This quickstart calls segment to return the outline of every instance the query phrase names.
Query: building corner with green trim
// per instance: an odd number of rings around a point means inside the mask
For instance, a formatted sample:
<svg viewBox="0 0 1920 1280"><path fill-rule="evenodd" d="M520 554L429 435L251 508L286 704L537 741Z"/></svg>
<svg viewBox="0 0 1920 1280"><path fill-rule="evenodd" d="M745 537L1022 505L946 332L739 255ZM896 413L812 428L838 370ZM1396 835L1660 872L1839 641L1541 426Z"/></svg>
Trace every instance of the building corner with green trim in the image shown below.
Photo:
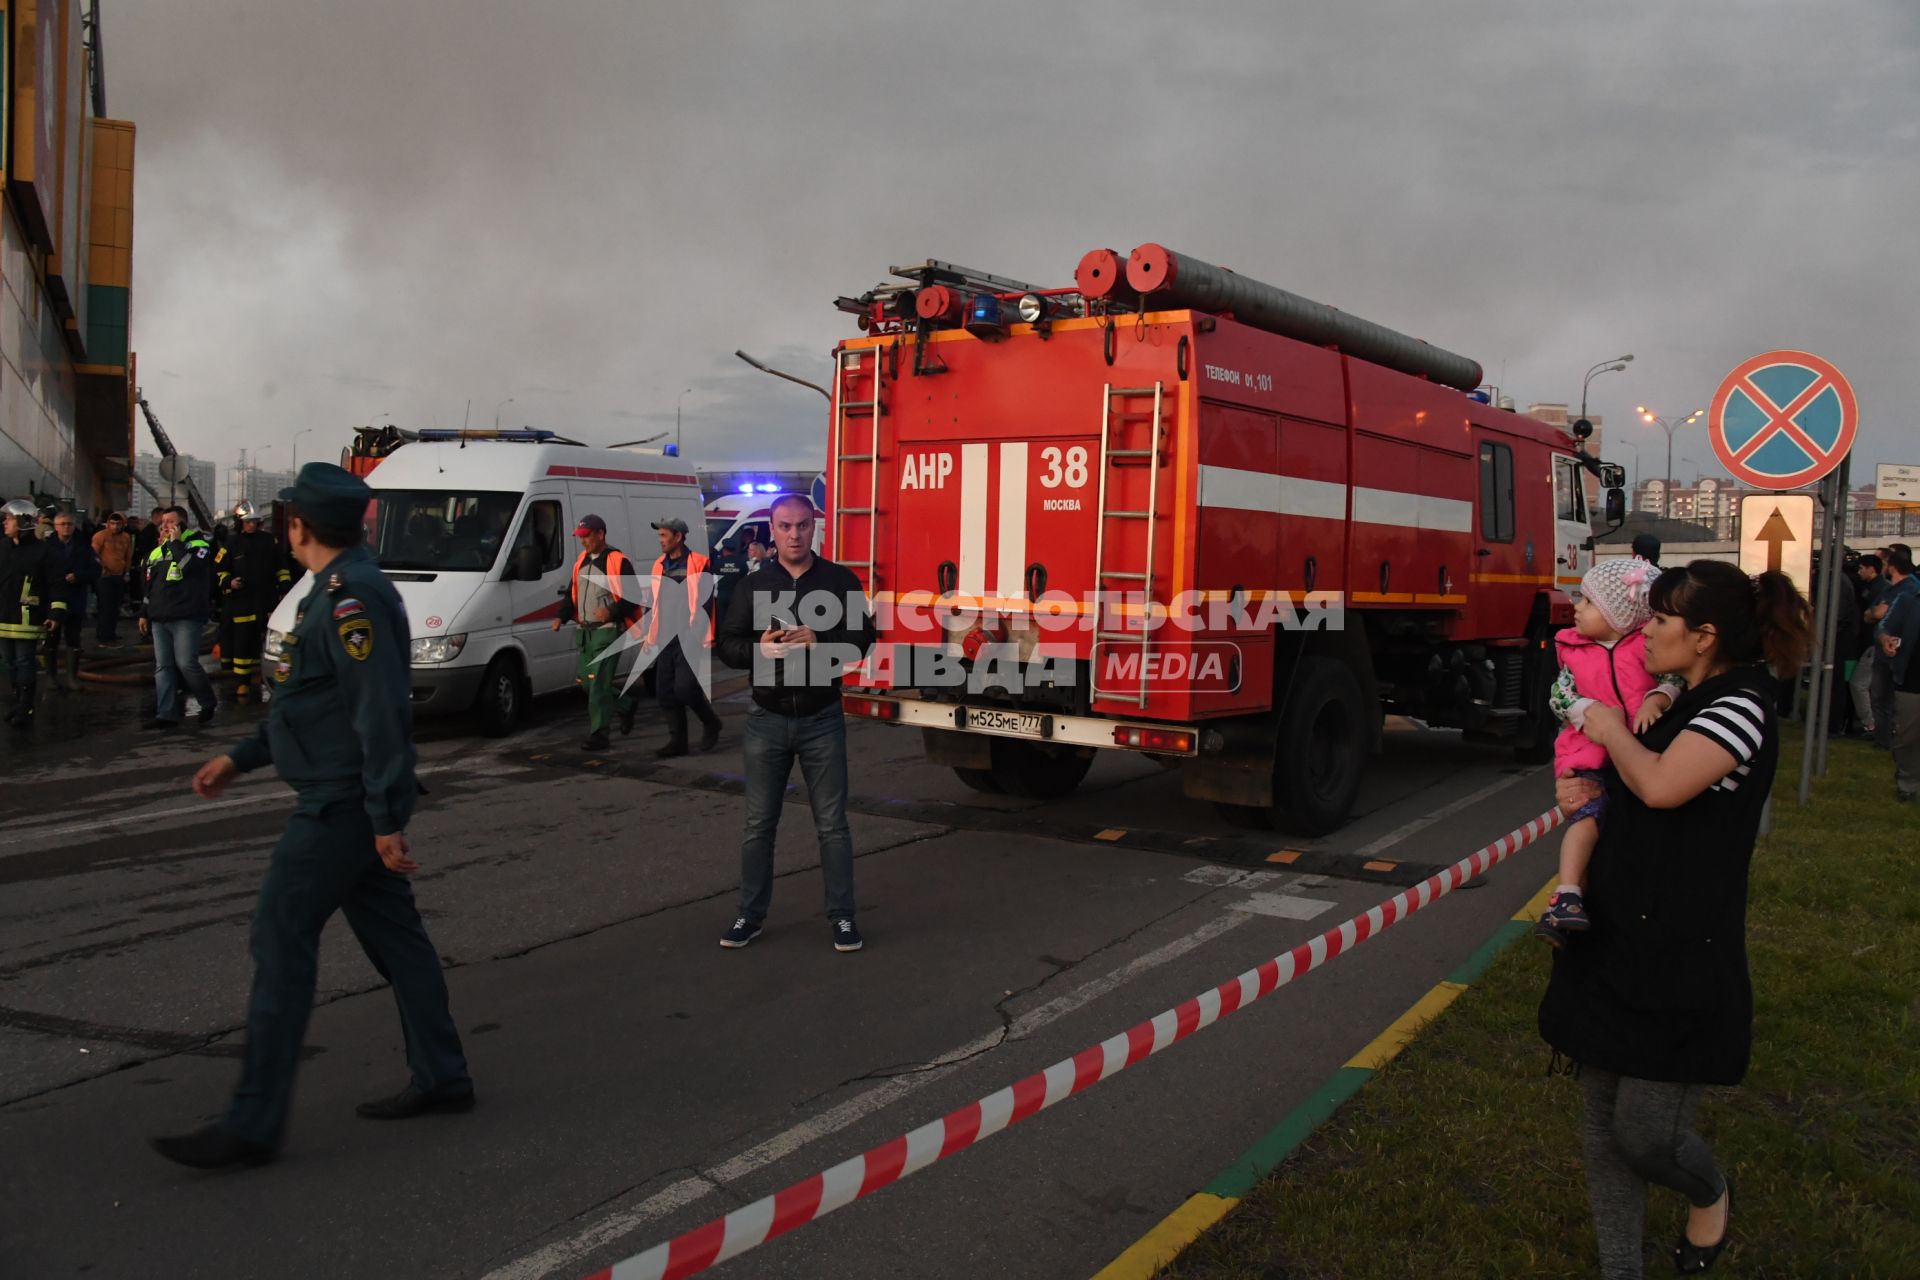
<svg viewBox="0 0 1920 1280"><path fill-rule="evenodd" d="M0 321L0 498L26 497L94 514L131 505L136 387L131 321L135 125L107 117L100 0L0 0L0 62L6 80L0 91Z"/></svg>

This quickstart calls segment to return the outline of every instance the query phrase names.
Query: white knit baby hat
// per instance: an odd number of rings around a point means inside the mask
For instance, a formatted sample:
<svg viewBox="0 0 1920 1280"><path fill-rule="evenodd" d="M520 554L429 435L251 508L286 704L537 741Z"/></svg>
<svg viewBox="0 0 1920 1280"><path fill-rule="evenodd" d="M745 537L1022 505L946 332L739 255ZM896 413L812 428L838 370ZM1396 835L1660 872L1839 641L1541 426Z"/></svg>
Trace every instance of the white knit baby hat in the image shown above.
<svg viewBox="0 0 1920 1280"><path fill-rule="evenodd" d="M1614 630L1624 634L1644 626L1651 617L1648 596L1653 566L1638 557L1611 557L1598 561L1585 572L1581 584L1582 593L1600 612Z"/></svg>

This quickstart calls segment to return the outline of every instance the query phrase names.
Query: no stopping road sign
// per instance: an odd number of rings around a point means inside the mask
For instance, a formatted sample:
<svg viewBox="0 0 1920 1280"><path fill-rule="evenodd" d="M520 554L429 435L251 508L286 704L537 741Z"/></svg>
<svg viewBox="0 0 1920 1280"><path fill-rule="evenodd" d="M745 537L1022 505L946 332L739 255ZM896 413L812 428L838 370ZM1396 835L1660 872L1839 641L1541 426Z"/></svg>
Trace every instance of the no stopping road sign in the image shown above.
<svg viewBox="0 0 1920 1280"><path fill-rule="evenodd" d="M1857 402L1851 385L1834 365L1819 357L1802 351L1776 350L1745 360L1724 380L1709 406L1708 437L1717 456L1735 479L1756 487L1776 490L1795 488L1814 483L1836 467L1852 446L1858 426Z"/></svg>

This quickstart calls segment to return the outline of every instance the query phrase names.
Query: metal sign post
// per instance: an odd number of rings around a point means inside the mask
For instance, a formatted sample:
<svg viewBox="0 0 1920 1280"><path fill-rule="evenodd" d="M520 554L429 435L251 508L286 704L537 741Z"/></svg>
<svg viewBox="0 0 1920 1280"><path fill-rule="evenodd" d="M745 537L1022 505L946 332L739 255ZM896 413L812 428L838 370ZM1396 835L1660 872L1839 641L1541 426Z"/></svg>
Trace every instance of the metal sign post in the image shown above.
<svg viewBox="0 0 1920 1280"><path fill-rule="evenodd" d="M1809 802L1814 766L1817 709L1821 699L1821 683L1824 637L1821 617L1826 596L1824 585L1828 575L1826 558L1822 556L1822 588L1816 595L1807 693L1802 707L1803 749L1797 796L1798 803L1803 806ZM1833 479L1830 475L1821 485L1821 530L1824 535L1831 525Z"/></svg>
<svg viewBox="0 0 1920 1280"><path fill-rule="evenodd" d="M1828 474L1822 485L1823 506L1821 559L1814 613L1814 625L1809 671L1809 684L1804 721L1803 755L1798 793L1798 803L1805 805L1809 801L1812 777L1825 775L1827 748L1827 725L1831 714L1832 688L1831 667L1835 656L1832 652L1831 636L1838 609L1845 508L1850 459L1843 459L1838 470Z"/></svg>
<svg viewBox="0 0 1920 1280"><path fill-rule="evenodd" d="M1822 637L1825 648L1824 693L1816 727L1816 776L1826 776L1830 741L1828 729L1833 717L1833 672L1844 657L1833 649L1842 600L1844 558L1851 461L1850 454L1842 460L1838 470L1829 477L1834 483L1834 499L1831 531L1826 545L1832 553L1822 561L1830 570L1821 576L1825 621Z"/></svg>
<svg viewBox="0 0 1920 1280"><path fill-rule="evenodd" d="M1787 349L1766 352L1741 363L1724 379L1709 406L1708 439L1715 453L1735 479L1762 489L1787 490L1821 482L1824 510L1821 525L1821 569L1818 580L1805 715L1805 740L1798 797L1802 806L1809 800L1811 777L1825 769L1827 723L1831 708L1831 633L1836 616L1844 536L1849 454L1858 428L1858 404L1850 383L1833 364L1809 352ZM1784 565L1786 529L1776 526L1766 554L1773 565ZM1758 541L1767 542L1765 528L1755 531Z"/></svg>

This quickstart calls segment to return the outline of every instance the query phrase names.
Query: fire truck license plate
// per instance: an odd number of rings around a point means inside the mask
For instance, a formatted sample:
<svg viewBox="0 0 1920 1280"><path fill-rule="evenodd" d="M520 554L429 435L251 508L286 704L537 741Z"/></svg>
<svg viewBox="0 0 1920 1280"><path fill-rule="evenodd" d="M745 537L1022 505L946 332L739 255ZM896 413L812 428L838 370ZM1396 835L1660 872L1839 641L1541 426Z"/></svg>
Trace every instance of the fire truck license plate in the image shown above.
<svg viewBox="0 0 1920 1280"><path fill-rule="evenodd" d="M1024 713L987 709L968 708L966 715L966 724L969 729L998 734L1038 738L1043 736L1043 715L1036 713Z"/></svg>

